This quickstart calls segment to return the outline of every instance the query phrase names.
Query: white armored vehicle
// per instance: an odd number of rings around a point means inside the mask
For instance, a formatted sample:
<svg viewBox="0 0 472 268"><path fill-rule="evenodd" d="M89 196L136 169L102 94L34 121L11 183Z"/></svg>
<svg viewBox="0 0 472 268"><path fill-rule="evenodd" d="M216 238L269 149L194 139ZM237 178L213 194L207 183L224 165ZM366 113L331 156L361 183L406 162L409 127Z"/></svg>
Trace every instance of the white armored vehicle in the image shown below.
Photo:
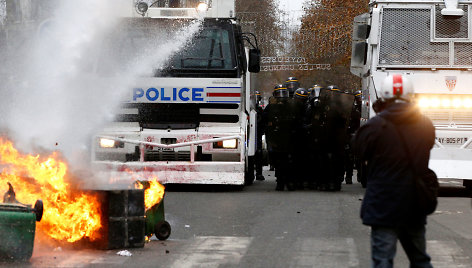
<svg viewBox="0 0 472 268"><path fill-rule="evenodd" d="M115 181L127 181L130 177L144 179L157 178L162 184L215 184L238 185L250 184L254 180L253 159L255 151L255 132L256 128L255 95L250 86L250 72L258 72L260 55L254 35L242 33L239 23L235 16L235 0L209 0L203 1L187 0L173 1L156 1L150 5L145 2L138 2L130 11L125 30L135 30L141 33L147 33L153 29L166 29L168 35L183 34L173 30L174 25L202 20L200 29L185 48L173 54L163 68L146 77L140 77L129 91L120 113L114 122L105 128L94 140L93 163L97 174L109 177ZM145 42L146 34L132 34L122 42L127 42L137 36L133 45ZM245 48L245 44L253 45L251 49Z"/></svg>
<svg viewBox="0 0 472 268"><path fill-rule="evenodd" d="M355 18L353 38L353 51L350 72L362 78L363 102L362 119L366 120L375 115L371 105L377 100L377 91L385 76L396 73L407 75L414 84L416 101L426 115L430 117L436 128L436 143L431 153L430 168L434 170L440 178L460 179L467 188L472 189L472 0L371 0L370 11Z"/></svg>

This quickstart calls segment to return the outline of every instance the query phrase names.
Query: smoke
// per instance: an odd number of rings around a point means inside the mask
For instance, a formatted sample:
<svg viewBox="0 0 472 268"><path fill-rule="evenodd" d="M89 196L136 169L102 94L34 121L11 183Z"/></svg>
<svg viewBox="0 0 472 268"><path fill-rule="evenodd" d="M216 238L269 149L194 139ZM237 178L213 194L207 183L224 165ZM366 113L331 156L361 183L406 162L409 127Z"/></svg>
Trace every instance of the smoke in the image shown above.
<svg viewBox="0 0 472 268"><path fill-rule="evenodd" d="M1 26L4 22L6 18L6 0L0 0L0 24Z"/></svg>
<svg viewBox="0 0 472 268"><path fill-rule="evenodd" d="M5 82L0 85L0 129L6 131L20 149L32 153L37 147L62 152L73 166L87 163L93 134L97 133L105 124L113 119L113 115L123 97L133 85L137 77L153 69L158 69L173 52L184 46L199 29L199 22L194 23L167 39L157 38L126 63L115 61L108 67L113 75L105 78L97 75L96 68L97 58L102 57L104 52L100 50L110 33L118 30L120 10L128 11L133 8L130 0L62 0L54 13L54 17L42 23L36 32L23 41L15 54L9 52L5 57L10 66L0 67L0 75ZM137 53L130 50L124 53ZM10 46L16 42L8 41ZM123 64L128 68L121 68Z"/></svg>

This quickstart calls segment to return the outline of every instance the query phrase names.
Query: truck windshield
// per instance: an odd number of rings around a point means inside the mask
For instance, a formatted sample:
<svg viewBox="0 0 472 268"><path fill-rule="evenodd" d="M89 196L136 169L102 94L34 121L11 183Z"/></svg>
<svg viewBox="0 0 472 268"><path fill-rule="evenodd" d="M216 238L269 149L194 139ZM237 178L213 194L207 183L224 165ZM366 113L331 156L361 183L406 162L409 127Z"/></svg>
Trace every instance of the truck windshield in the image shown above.
<svg viewBox="0 0 472 268"><path fill-rule="evenodd" d="M193 36L189 36L187 44L181 48L175 49L176 34L180 29L185 35L185 28L193 22L189 20L167 20L138 18L140 19L126 19L122 24L108 39L104 47L98 67L99 73L110 74L124 72L128 73L140 70L147 76L178 76L197 77L212 73L231 73L230 78L237 74L237 65L234 42L234 36L231 25L227 22L205 22L199 31Z"/></svg>
<svg viewBox="0 0 472 268"><path fill-rule="evenodd" d="M174 56L169 63L168 67L175 70L182 69L219 69L232 70L235 66L231 51L229 32L227 30L215 28L205 28L199 35L195 37L189 45Z"/></svg>

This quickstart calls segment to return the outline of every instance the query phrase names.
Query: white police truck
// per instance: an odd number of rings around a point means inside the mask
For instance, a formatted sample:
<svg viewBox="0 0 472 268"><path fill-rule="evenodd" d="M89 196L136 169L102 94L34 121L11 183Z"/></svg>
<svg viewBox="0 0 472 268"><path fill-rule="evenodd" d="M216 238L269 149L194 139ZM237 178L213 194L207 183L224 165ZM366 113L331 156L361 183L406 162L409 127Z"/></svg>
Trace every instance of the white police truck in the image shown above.
<svg viewBox="0 0 472 268"><path fill-rule="evenodd" d="M370 12L354 18L353 47L350 72L362 78L363 102L362 118L366 120L375 115L372 106L378 96L378 89L386 75L403 74L409 77L414 84L416 101L424 113L431 118L436 128L436 143L431 153L430 166L437 174L439 178L460 179L467 188L472 189L472 23L472 0L370 0Z"/></svg>
<svg viewBox="0 0 472 268"><path fill-rule="evenodd" d="M253 161L256 145L256 129L255 92L251 89L250 72L259 72L260 52L257 48L257 41L254 35L243 33L235 14L235 0L214 0L200 1L190 0L168 1L140 2L136 3L131 16L125 19L127 25L119 27L121 32L133 31L120 41L112 43L119 51L127 42L138 52L140 43L146 43L145 39L157 37L145 35L154 29L167 30L166 36L184 33L174 30L176 25L188 25L197 20L201 21L201 27L184 48L172 54L163 66L148 76L140 76L129 91L119 113L113 123L103 129L94 139L93 164L97 176L106 176L115 182L157 178L162 184L204 184L247 185L254 181ZM245 45L252 46L248 50Z"/></svg>

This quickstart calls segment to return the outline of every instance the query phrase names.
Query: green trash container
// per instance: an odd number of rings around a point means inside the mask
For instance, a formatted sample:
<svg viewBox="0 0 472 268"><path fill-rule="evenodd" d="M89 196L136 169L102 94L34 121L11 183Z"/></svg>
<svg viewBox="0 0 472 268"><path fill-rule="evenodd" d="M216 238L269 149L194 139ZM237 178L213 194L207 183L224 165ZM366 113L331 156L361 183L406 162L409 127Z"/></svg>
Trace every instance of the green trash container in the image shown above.
<svg viewBox="0 0 472 268"><path fill-rule="evenodd" d="M42 202L38 199L34 209L26 205L14 203L0 203L0 260L6 261L21 260L27 260L31 258L33 251L36 222L40 220L42 216ZM36 211L37 208L38 214Z"/></svg>
<svg viewBox="0 0 472 268"><path fill-rule="evenodd" d="M145 215L146 217L146 230L145 232L147 237L151 237L154 233L159 240L166 240L170 236L171 232L171 227L169 223L165 221L164 202L164 196L161 201L146 211Z"/></svg>

